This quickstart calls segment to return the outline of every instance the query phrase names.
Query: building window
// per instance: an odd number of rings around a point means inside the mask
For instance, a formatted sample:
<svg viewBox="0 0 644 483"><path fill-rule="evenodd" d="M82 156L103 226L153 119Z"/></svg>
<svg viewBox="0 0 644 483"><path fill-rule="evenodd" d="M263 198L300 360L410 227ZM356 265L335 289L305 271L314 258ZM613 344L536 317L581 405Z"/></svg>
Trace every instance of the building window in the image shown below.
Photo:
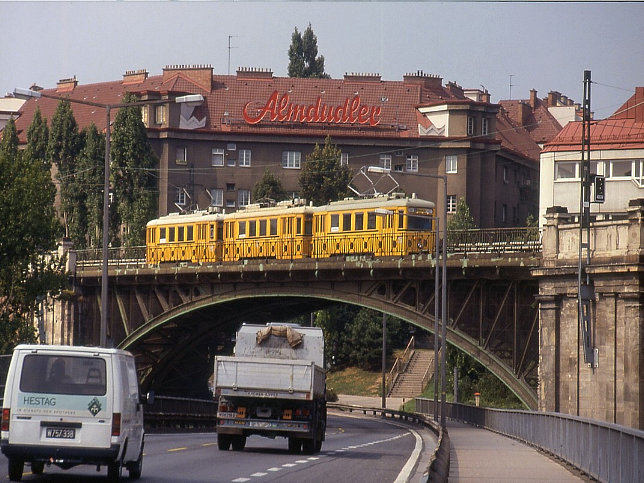
<svg viewBox="0 0 644 483"><path fill-rule="evenodd" d="M236 164L236 160L233 158L228 157L226 161L226 165L229 167L234 167Z"/></svg>
<svg viewBox="0 0 644 483"><path fill-rule="evenodd" d="M238 206L246 206L250 204L251 194L249 190L239 190L238 193Z"/></svg>
<svg viewBox="0 0 644 483"><path fill-rule="evenodd" d="M446 173L451 174L456 174L458 170L457 163L458 158L457 155L446 155L445 158Z"/></svg>
<svg viewBox="0 0 644 483"><path fill-rule="evenodd" d="M634 173L633 178L637 183L640 187L644 186L644 160L634 160ZM600 174L596 169L595 173Z"/></svg>
<svg viewBox="0 0 644 483"><path fill-rule="evenodd" d="M238 158L239 156L239 166L242 167L250 167L251 165L251 150L247 149L241 149L240 148Z"/></svg>
<svg viewBox="0 0 644 483"><path fill-rule="evenodd" d="M150 107L148 106L144 106L141 111L142 115L142 121L145 126L145 127L149 127L149 111Z"/></svg>
<svg viewBox="0 0 644 483"><path fill-rule="evenodd" d="M502 206L502 213L501 215L502 219L502 223L506 223L507 221L507 206L508 205L504 204Z"/></svg>
<svg viewBox="0 0 644 483"><path fill-rule="evenodd" d="M392 164L392 156L389 154L380 154L379 161L379 166L383 168L391 170Z"/></svg>
<svg viewBox="0 0 644 483"><path fill-rule="evenodd" d="M578 177L577 171L578 169L578 162L555 162L555 180L574 179Z"/></svg>
<svg viewBox="0 0 644 483"><path fill-rule="evenodd" d="M474 117L470 116L468 116L467 119L467 135L469 136L474 135Z"/></svg>
<svg viewBox="0 0 644 483"><path fill-rule="evenodd" d="M224 149L220 148L212 148L211 155L211 166L218 166L216 167L224 166Z"/></svg>
<svg viewBox="0 0 644 483"><path fill-rule="evenodd" d="M457 196L455 195L448 195L447 198L447 212L451 214L456 213L457 205Z"/></svg>
<svg viewBox="0 0 644 483"><path fill-rule="evenodd" d="M235 184L233 183L227 183L226 186L226 191L230 192L235 191Z"/></svg>
<svg viewBox="0 0 644 483"><path fill-rule="evenodd" d="M218 206L222 207L223 205L223 189L217 188L210 190L211 200L211 206Z"/></svg>
<svg viewBox="0 0 644 483"><path fill-rule="evenodd" d="M176 198L175 200L177 204L181 206L185 206L186 204L186 193L182 186L181 187L177 189Z"/></svg>
<svg viewBox="0 0 644 483"><path fill-rule="evenodd" d="M633 172L632 167L632 160L614 160L610 162L610 178L630 178Z"/></svg>
<svg viewBox="0 0 644 483"><path fill-rule="evenodd" d="M343 166L348 166L349 162L349 155L350 154L342 152L340 158L340 165Z"/></svg>
<svg viewBox="0 0 644 483"><path fill-rule="evenodd" d="M226 199L226 207L229 208L235 208L236 205L235 200Z"/></svg>
<svg viewBox="0 0 644 483"><path fill-rule="evenodd" d="M489 121L487 118L483 118L481 122L481 135L483 136L487 136L489 133Z"/></svg>
<svg viewBox="0 0 644 483"><path fill-rule="evenodd" d="M401 164L395 164L393 169L395 173L396 172L403 172L404 170L404 166Z"/></svg>
<svg viewBox="0 0 644 483"><path fill-rule="evenodd" d="M187 147L180 147L176 149L176 164L180 164L185 165L187 162Z"/></svg>
<svg viewBox="0 0 644 483"><path fill-rule="evenodd" d="M236 148L236 144L232 143L228 143L230 144L227 144L227 148L225 148L229 151L234 151L238 148Z"/></svg>
<svg viewBox="0 0 644 483"><path fill-rule="evenodd" d="M166 124L166 106L164 105L157 105L155 108L155 122L157 125Z"/></svg>
<svg viewBox="0 0 644 483"><path fill-rule="evenodd" d="M406 171L411 172L418 172L418 156L416 155L407 155L406 162Z"/></svg>
<svg viewBox="0 0 644 483"><path fill-rule="evenodd" d="M284 151L282 154L282 167L288 169L300 169L301 165L301 152L291 151Z"/></svg>
<svg viewBox="0 0 644 483"><path fill-rule="evenodd" d="M504 184L507 184L509 182L508 177L508 171L507 166L503 166L503 180Z"/></svg>

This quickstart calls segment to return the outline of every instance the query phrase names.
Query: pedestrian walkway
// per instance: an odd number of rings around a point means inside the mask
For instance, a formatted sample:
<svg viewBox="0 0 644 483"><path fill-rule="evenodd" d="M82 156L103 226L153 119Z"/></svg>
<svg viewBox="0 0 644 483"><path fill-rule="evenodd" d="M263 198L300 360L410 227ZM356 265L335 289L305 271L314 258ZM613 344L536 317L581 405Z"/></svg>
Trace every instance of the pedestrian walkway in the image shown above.
<svg viewBox="0 0 644 483"><path fill-rule="evenodd" d="M581 477L573 473L563 465L533 448L513 439L498 434L488 430L453 421L447 421L447 428L450 439L450 465L449 482L461 481L494 482L562 482L585 481Z"/></svg>

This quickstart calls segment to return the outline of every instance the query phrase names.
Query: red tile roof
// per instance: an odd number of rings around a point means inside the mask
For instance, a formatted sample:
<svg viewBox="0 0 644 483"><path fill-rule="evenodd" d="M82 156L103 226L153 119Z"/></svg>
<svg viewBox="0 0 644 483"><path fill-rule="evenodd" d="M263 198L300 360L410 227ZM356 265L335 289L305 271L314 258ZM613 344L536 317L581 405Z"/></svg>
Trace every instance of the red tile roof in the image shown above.
<svg viewBox="0 0 644 483"><path fill-rule="evenodd" d="M502 109L497 115L496 122L497 135L501 140L501 144L502 148L515 154L533 160L536 164L539 158L540 148L528 131L519 125L508 115L507 111Z"/></svg>
<svg viewBox="0 0 644 483"><path fill-rule="evenodd" d="M536 98L534 107L526 100L502 100L498 102L506 112L508 117L525 129L536 143L541 144L545 143L551 140L561 131L562 127L553 115L549 111L546 104L540 99Z"/></svg>
<svg viewBox="0 0 644 483"><path fill-rule="evenodd" d="M610 117L605 119L591 122L590 131L590 138L591 149L596 150L619 149L644 149L644 87L637 87L634 95ZM581 150L582 122L570 122L553 140L544 147L544 152Z"/></svg>

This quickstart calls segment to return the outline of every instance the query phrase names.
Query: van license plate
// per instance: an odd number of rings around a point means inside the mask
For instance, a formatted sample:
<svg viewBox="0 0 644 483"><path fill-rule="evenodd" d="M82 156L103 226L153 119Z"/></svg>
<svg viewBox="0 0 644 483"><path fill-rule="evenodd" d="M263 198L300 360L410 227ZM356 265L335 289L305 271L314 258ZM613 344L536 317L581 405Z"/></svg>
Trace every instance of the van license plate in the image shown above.
<svg viewBox="0 0 644 483"><path fill-rule="evenodd" d="M46 428L46 438L70 439L75 439L75 429L71 428Z"/></svg>

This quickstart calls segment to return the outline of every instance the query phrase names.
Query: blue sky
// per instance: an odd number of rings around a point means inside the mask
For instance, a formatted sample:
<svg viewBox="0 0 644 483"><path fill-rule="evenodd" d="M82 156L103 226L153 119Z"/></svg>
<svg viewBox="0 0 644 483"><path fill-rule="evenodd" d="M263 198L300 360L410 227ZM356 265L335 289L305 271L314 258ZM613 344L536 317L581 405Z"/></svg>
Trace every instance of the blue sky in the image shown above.
<svg viewBox="0 0 644 483"><path fill-rule="evenodd" d="M164 66L172 64L212 64L215 73L227 74L229 54L231 74L240 66L270 68L277 76L286 76L291 35L296 26L302 32L310 22L318 40L319 54L324 55L326 72L339 79L347 72L380 73L385 80L401 80L404 73L422 70L469 88L487 87L494 101L510 98L510 74L512 98L528 99L530 89L537 89L540 98L553 89L581 103L583 96L583 70L591 70L593 82L591 105L597 119L611 115L644 81L644 3L635 3L393 2L14 2L0 1L0 95L35 83L46 88L54 87L59 79L76 76L81 84L120 79L125 71L146 68L152 76L160 74Z"/></svg>

